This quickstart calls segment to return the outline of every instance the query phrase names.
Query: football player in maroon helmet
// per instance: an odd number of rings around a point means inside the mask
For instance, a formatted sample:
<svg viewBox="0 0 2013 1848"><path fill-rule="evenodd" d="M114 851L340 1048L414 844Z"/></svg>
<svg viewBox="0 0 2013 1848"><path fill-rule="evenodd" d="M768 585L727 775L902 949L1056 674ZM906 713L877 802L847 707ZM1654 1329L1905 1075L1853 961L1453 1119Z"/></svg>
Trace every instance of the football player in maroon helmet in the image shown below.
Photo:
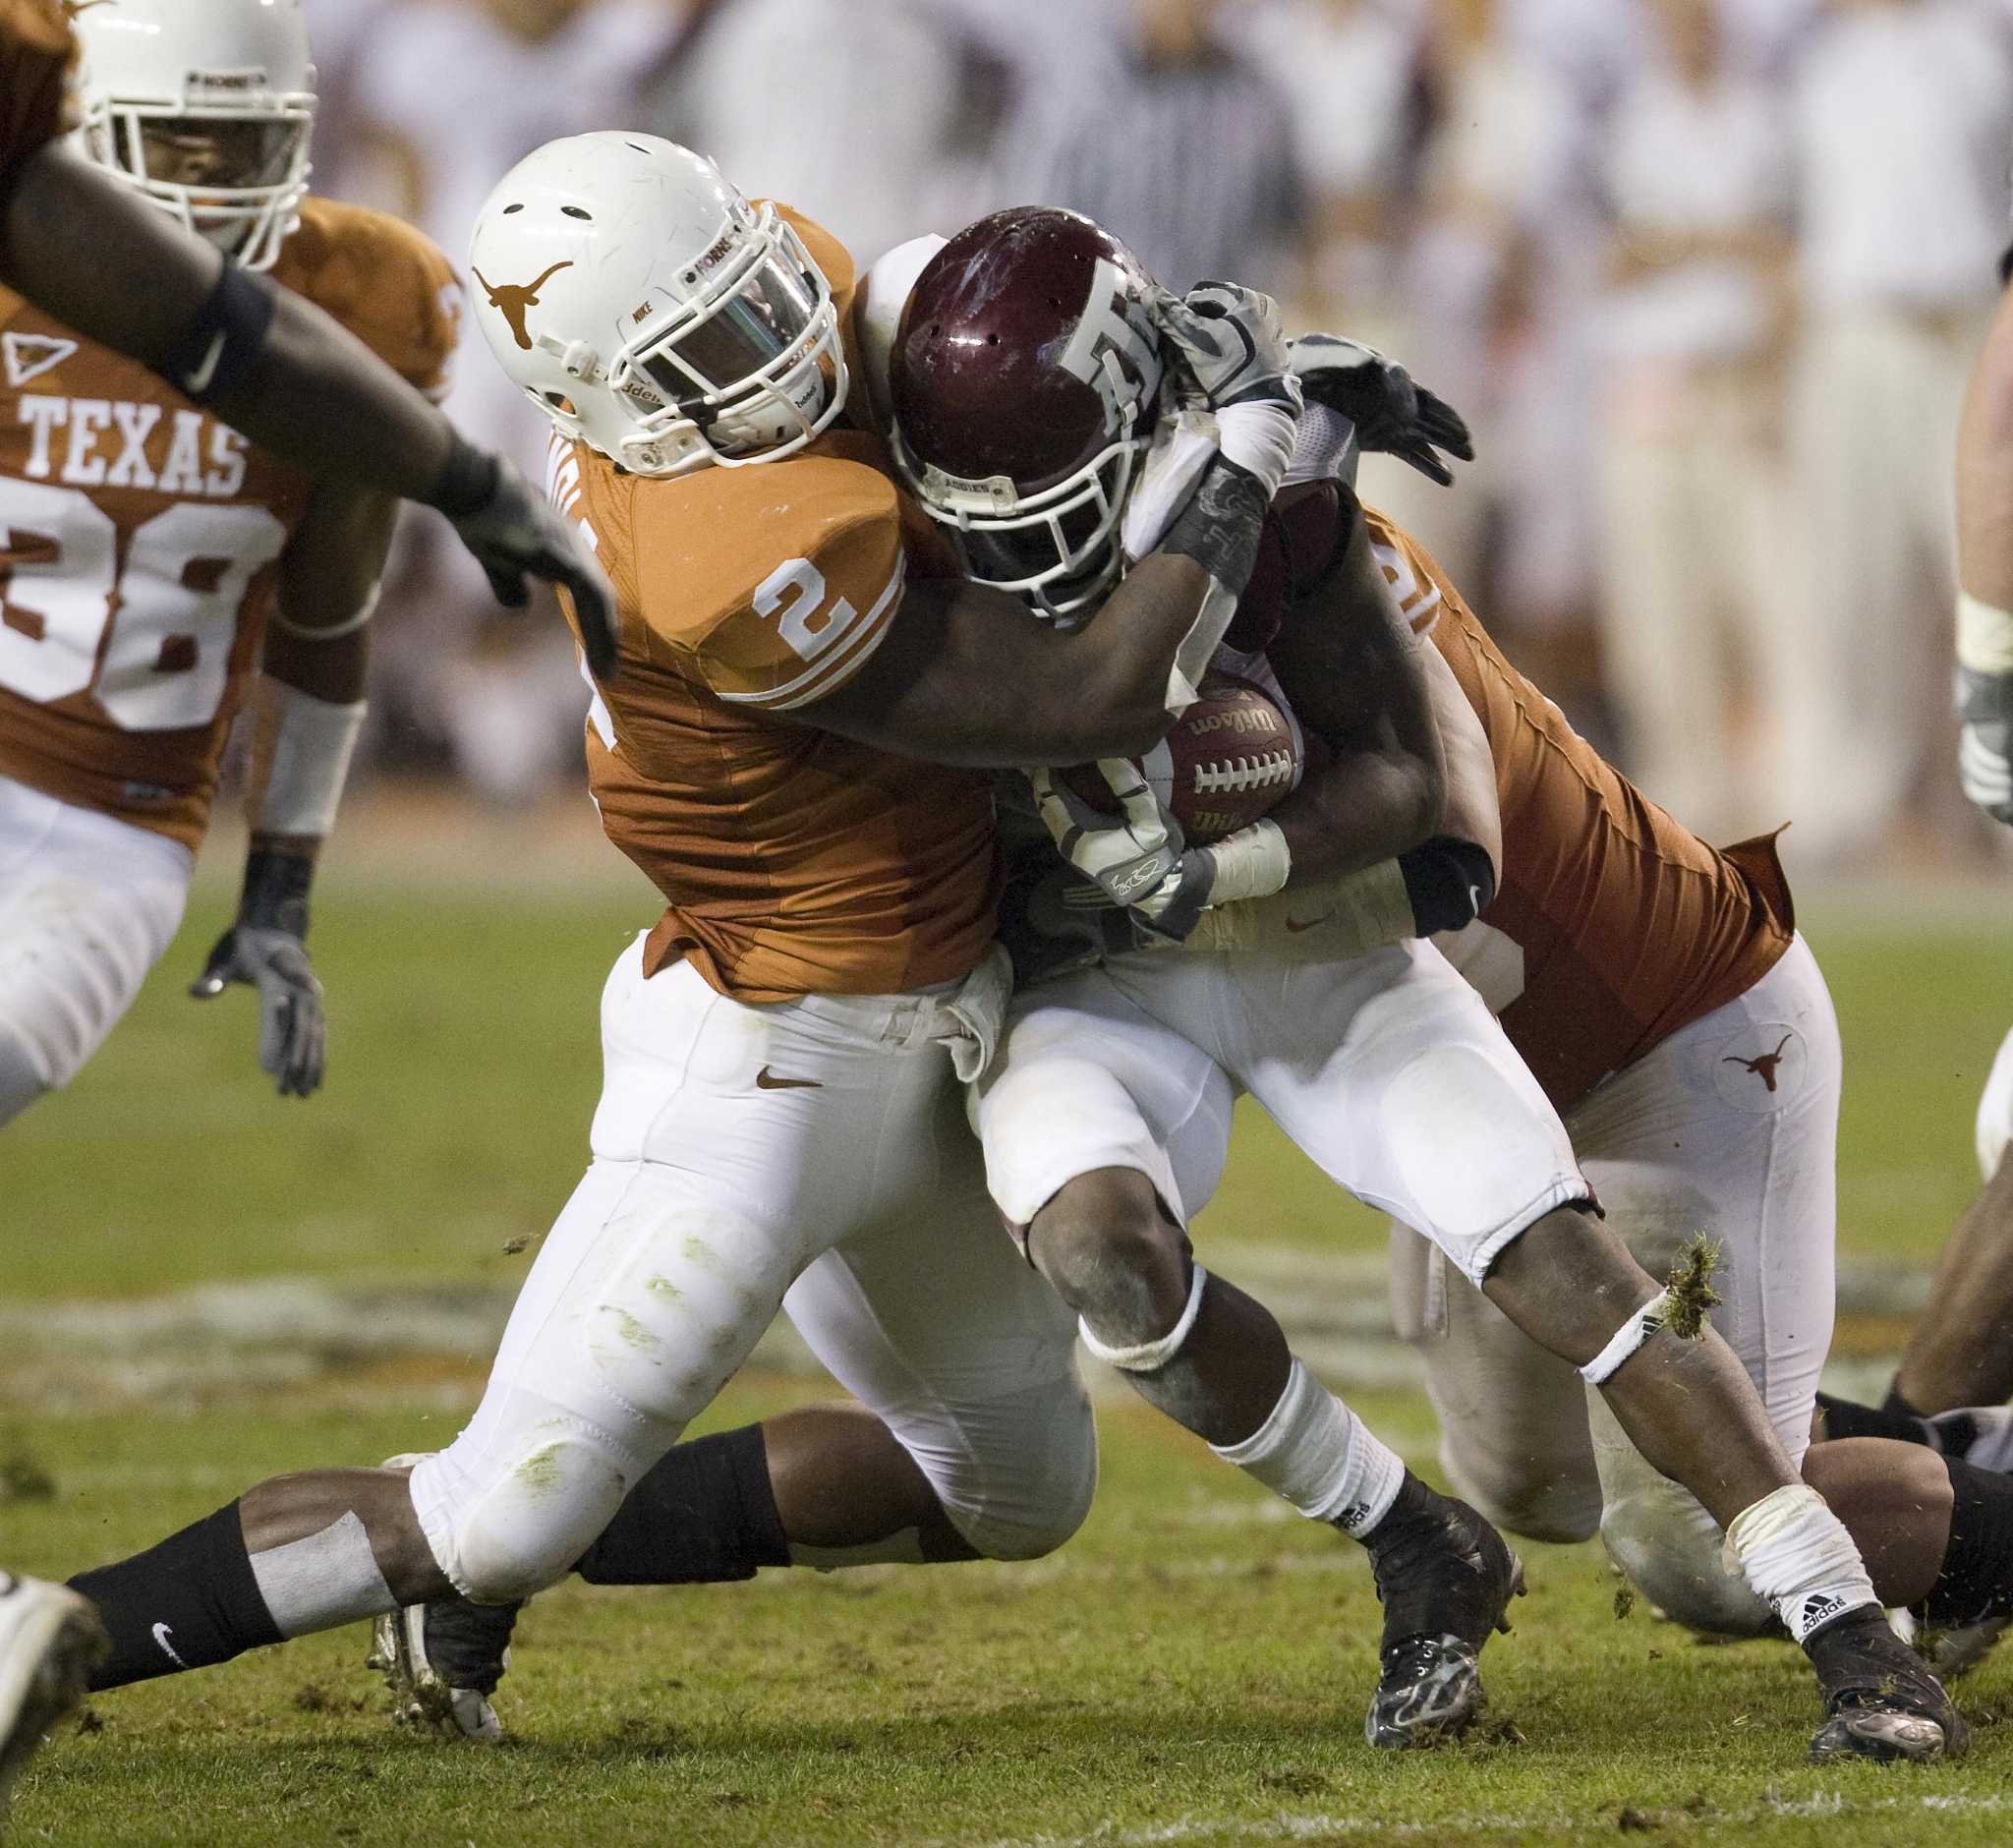
<svg viewBox="0 0 2013 1848"><path fill-rule="evenodd" d="M1299 1397L1302 1373L1266 1311L1195 1263L1182 1223L1215 1185L1224 1129L1193 1150L1200 1084L1165 1084L1187 1052L1253 1094L1334 1180L1401 1211L1538 1346L1578 1366L1654 1468L1691 1489L1731 1537L1749 1582L1810 1652L1828 1697L1819 1756L1927 1757L1962 1751L1965 1729L1938 1686L1885 1627L1864 1561L1846 1529L1797 1473L1741 1360L1709 1324L1683 1340L1667 1326L1670 1299L1598 1214L1571 1157L1546 1166L1566 1132L1543 1097L1526 1117L1517 1079L1492 1068L1486 1107L1470 1086L1495 1050L1538 1088L1492 1019L1480 1030L1431 985L1452 970L1423 943L1339 946L1306 926L1328 920L1315 905L1283 926L1304 939L1220 958L1119 953L1017 996L1001 1064L976 1089L995 1199L1080 1321L1086 1345L1128 1374L1142 1395L1310 1513L1334 1515L1307 1487L1337 1479ZM1157 938L1188 938L1208 908L1350 874L1321 900L1347 917L1378 868L1424 848L1458 895L1445 920L1403 874L1388 890L1410 899L1380 914L1401 937L1469 921L1488 901L1500 850L1491 757L1465 697L1430 698L1452 676L1430 648L1416 653L1348 491L1327 549L1297 555L1269 664L1279 689L1334 758L1268 816L1215 846L1190 849L1134 776L1117 822L1090 813L1063 780L1034 777L1042 816L1068 863ZM1096 365L1056 327L1046 282L1057 269L1122 261L1062 213L1027 211L988 220L946 248L916 281L896 343L891 390L897 459L933 514L955 531L970 569L1017 590L1041 615L1070 619L1122 575L1124 555L1151 543L1155 458L1143 457L1130 403L1174 357L1208 389L1207 323L1166 321L1158 354L1110 338ZM1372 1741L1406 1744L1411 1718L1456 1730L1480 1703L1473 1656L1508 1600L1507 1550L1478 1515L1407 1480L1389 1500L1354 1455L1376 1441L1350 1431L1352 1502L1338 1524L1371 1548L1387 1612L1383 1681L1368 1723ZM1449 755L1474 763L1483 821L1449 838L1444 804L1368 813L1328 803L1390 759L1337 695L1367 684L1343 638L1403 636L1380 654L1372 716L1445 779ZM1330 999L1382 960L1385 1001L1411 982L1403 1054L1383 1070ZM1471 1548L1470 1602L1433 1603L1425 1527ZM1049 252L1018 288L991 283L1003 250ZM1336 435L1310 411L1299 427L1307 477L1334 477L1305 452ZM1377 1120L1376 1149L1352 1145L1336 1124ZM1418 1183L1452 1165L1473 1183L1448 1191ZM1404 1570L1386 1572L1386 1530L1404 1534ZM1253 678L1260 663L1243 654L1229 669Z"/></svg>

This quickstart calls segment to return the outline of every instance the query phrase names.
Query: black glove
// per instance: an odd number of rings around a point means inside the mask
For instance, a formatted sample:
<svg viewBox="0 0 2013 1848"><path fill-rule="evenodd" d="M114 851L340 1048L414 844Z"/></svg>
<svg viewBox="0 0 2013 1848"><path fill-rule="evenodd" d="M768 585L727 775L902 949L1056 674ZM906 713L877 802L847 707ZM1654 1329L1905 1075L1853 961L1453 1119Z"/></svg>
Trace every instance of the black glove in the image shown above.
<svg viewBox="0 0 2013 1848"><path fill-rule="evenodd" d="M302 856L256 849L249 857L239 918L214 945L201 974L189 990L193 999L212 999L239 982L257 988L260 1006L259 1060L262 1068L275 1079L278 1095L306 1097L320 1085L325 1066L326 1026L321 986L314 972L304 943L308 920L307 896L314 864Z"/></svg>
<svg viewBox="0 0 2013 1848"><path fill-rule="evenodd" d="M527 577L549 582L571 593L588 667L598 680L612 677L616 661L614 594L605 573L580 542L575 530L502 459L459 439L434 501L488 574L493 594L508 608L524 608L531 601Z"/></svg>
<svg viewBox="0 0 2013 1848"><path fill-rule="evenodd" d="M1324 405L1352 422L1363 452L1392 454L1442 486L1452 486L1455 478L1439 450L1467 463L1475 459L1470 433L1463 417L1433 392L1416 384L1405 367L1360 343L1324 333L1309 333L1292 343L1292 365L1308 401Z"/></svg>

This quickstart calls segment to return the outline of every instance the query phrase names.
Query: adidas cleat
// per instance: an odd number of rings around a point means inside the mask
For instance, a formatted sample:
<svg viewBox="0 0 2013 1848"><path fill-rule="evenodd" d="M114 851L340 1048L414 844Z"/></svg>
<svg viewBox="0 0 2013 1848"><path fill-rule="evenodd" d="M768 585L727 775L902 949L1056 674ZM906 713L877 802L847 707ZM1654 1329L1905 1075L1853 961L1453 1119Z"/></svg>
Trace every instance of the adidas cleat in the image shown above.
<svg viewBox="0 0 2013 1848"><path fill-rule="evenodd" d="M89 1601L66 1587L0 1572L0 1810L19 1774L49 1729L83 1700L90 1667L104 1656L108 1644L99 1617Z"/></svg>
<svg viewBox="0 0 2013 1848"><path fill-rule="evenodd" d="M1524 1592L1523 1564L1489 1523L1468 1505L1439 1495L1408 1474L1398 1503L1366 1543L1385 1615L1379 1683L1365 1721L1365 1737L1374 1748L1424 1749L1459 1738L1487 1705L1477 1658L1492 1632L1511 1628L1505 1614L1511 1598Z"/></svg>
<svg viewBox="0 0 2013 1848"><path fill-rule="evenodd" d="M1816 1763L1845 1759L1923 1761L1963 1757L1969 1743L1968 1727L1929 1668L1909 1645L1896 1636L1877 1605L1848 1611L1808 1638L1804 1646L1815 1669L1825 1701L1826 1721L1811 1741L1810 1756Z"/></svg>

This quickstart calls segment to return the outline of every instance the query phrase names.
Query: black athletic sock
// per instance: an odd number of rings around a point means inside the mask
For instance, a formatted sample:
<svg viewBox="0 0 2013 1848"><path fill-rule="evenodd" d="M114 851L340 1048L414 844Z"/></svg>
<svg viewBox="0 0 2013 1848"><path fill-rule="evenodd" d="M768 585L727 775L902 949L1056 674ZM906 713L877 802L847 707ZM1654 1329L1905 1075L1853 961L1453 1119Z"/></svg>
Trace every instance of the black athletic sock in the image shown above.
<svg viewBox="0 0 2013 1848"><path fill-rule="evenodd" d="M764 1436L760 1424L677 1445L640 1480L575 1569L585 1581L603 1585L661 1585L727 1582L752 1578L760 1567L790 1565L788 1544L770 1484Z"/></svg>
<svg viewBox="0 0 2013 1848"><path fill-rule="evenodd" d="M110 1655L91 1672L89 1687L93 1692L230 1660L244 1651L283 1641L259 1589L244 1541L238 1502L229 1505L142 1554L72 1578L69 1587L95 1602L111 1640Z"/></svg>
<svg viewBox="0 0 2013 1848"><path fill-rule="evenodd" d="M1939 1578L1919 1610L1929 1621L1942 1627L1960 1627L2013 1612L2013 1477L1957 1460L1945 1458L1955 1497L1949 1540Z"/></svg>
<svg viewBox="0 0 2013 1848"><path fill-rule="evenodd" d="M1936 1448L1930 1427L1920 1415L1883 1408L1878 1409L1840 1399L1820 1392L1816 1401L1825 1414L1825 1434L1828 1439L1863 1437L1884 1438Z"/></svg>
<svg viewBox="0 0 2013 1848"><path fill-rule="evenodd" d="M1923 1412L1909 1402L1901 1391L1898 1372L1890 1386L1879 1410L1883 1412L1925 1420L1930 1415Z"/></svg>

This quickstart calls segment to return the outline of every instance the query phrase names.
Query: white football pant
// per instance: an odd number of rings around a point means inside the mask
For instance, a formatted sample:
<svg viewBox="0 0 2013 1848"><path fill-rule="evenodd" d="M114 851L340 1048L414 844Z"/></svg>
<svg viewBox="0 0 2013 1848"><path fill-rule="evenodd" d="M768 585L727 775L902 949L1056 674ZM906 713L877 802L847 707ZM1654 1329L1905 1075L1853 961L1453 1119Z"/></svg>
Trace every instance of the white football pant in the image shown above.
<svg viewBox="0 0 2013 1848"><path fill-rule="evenodd" d="M512 1314L480 1408L452 1445L415 1468L412 1499L434 1555L451 1582L479 1602L522 1599L569 1571L628 1492L734 1373L781 1305L837 1380L888 1423L927 1474L953 1525L981 1554L1028 1558L1056 1547L1081 1523L1096 1485L1096 1446L1089 1403L1074 1369L1072 1318L999 1229L952 1069L956 992L744 1006L716 993L685 963L644 980L641 938L618 959L602 998L605 1085L592 1130L593 1163L545 1242Z"/></svg>
<svg viewBox="0 0 2013 1848"><path fill-rule="evenodd" d="M180 927L193 868L193 855L176 841L0 778L0 1126L45 1091L66 1085L110 1034Z"/></svg>
<svg viewBox="0 0 2013 1848"><path fill-rule="evenodd" d="M1252 1094L1302 1151L1348 1192L1428 1231L1463 1274L1479 1282L1503 1247L1548 1211L1588 1194L1561 1122L1479 997L1431 945L1411 941L1347 962L1313 963L1264 955L1138 952L1016 996L1002 1059L974 1092L992 1194L1008 1221L1022 1230L1070 1180L1102 1168L1131 1168L1149 1176L1172 1214L1184 1222L1202 1208L1222 1175L1235 1089Z"/></svg>
<svg viewBox="0 0 2013 1848"><path fill-rule="evenodd" d="M1996 1173L2013 1138L2013 1033L2009 1033L1997 1052L1979 1104L1975 1127L1976 1146L1983 1181L1990 1181Z"/></svg>
<svg viewBox="0 0 2013 1848"><path fill-rule="evenodd" d="M1842 1070L1836 1016L1815 959L1802 940L1746 993L1675 1034L1600 1086L1566 1116L1575 1150L1612 1224L1646 1270L1662 1278L1685 1243L1700 1233L1722 1246L1715 1286L1725 1299L1711 1319L1747 1367L1791 1461L1801 1463L1833 1325L1837 1119ZM1413 1231L1393 1227L1393 1299L1400 1332L1422 1353L1441 1430L1441 1462L1457 1491L1502 1527L1530 1537L1574 1542L1600 1530L1611 1554L1645 1594L1672 1619L1698 1629L1752 1635L1772 1617L1739 1573L1722 1564L1720 1531L1696 1498L1640 1459L1600 1398L1570 1365L1538 1348Z"/></svg>

